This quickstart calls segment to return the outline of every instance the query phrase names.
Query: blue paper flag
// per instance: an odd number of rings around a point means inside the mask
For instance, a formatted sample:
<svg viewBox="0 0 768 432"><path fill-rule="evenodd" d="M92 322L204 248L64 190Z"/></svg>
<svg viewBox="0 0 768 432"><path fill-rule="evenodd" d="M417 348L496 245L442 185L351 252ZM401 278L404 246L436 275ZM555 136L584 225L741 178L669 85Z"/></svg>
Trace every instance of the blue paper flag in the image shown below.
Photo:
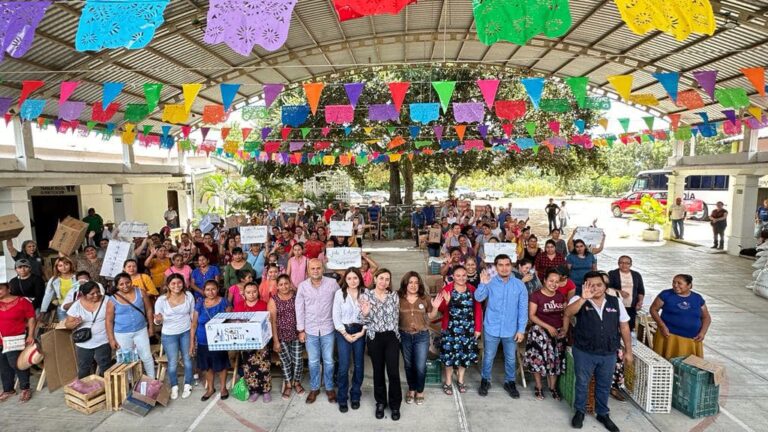
<svg viewBox="0 0 768 432"><path fill-rule="evenodd" d="M440 104L436 103L411 103L409 106L410 117L411 121L424 124L427 124L432 121L436 121L439 117Z"/></svg>
<svg viewBox="0 0 768 432"><path fill-rule="evenodd" d="M441 140L440 142L440 146L442 150L446 150L455 148L459 147L460 142L457 140Z"/></svg>
<svg viewBox="0 0 768 432"><path fill-rule="evenodd" d="M298 127L302 125L307 119L310 113L310 107L307 105L297 105L295 106L283 106L281 109L281 120L283 124L289 126L294 127Z"/></svg>
<svg viewBox="0 0 768 432"><path fill-rule="evenodd" d="M111 122L106 124L106 128L104 134L107 136L111 136L114 132L116 125L115 123L111 123Z"/></svg>
<svg viewBox="0 0 768 432"><path fill-rule="evenodd" d="M703 137L713 137L717 135L717 129L716 124L710 123L706 123L698 125L698 130L702 136Z"/></svg>
<svg viewBox="0 0 768 432"><path fill-rule="evenodd" d="M522 150L523 149L529 149L533 148L536 144L534 139L526 137L516 138L516 143L518 147Z"/></svg>
<svg viewBox="0 0 768 432"><path fill-rule="evenodd" d="M705 112L699 112L695 113L698 114L701 118L703 123L709 123L709 118L707 113Z"/></svg>
<svg viewBox="0 0 768 432"><path fill-rule="evenodd" d="M240 84L222 83L220 87L222 102L225 111L229 111L233 101L240 87Z"/></svg>
<svg viewBox="0 0 768 432"><path fill-rule="evenodd" d="M175 137L172 135L164 135L160 137L160 147L163 149L169 149L169 150L173 148L175 144Z"/></svg>
<svg viewBox="0 0 768 432"><path fill-rule="evenodd" d="M585 130L585 121L581 119L576 119L578 120L574 120L574 127L575 125L577 129L579 134L583 134Z"/></svg>
<svg viewBox="0 0 768 432"><path fill-rule="evenodd" d="M103 85L102 108L104 110L106 110L110 103L114 101L121 92L125 84L121 82L105 82Z"/></svg>
<svg viewBox="0 0 768 432"><path fill-rule="evenodd" d="M83 8L76 35L75 46L77 51L97 51L103 49L114 49L118 48L137 49L145 47L152 39L157 28L162 24L164 19L163 13L170 0L88 0Z"/></svg>
<svg viewBox="0 0 768 432"><path fill-rule="evenodd" d="M163 125L161 128L162 132L162 136L164 136L164 137L169 135L171 128L171 126L169 125Z"/></svg>
<svg viewBox="0 0 768 432"><path fill-rule="evenodd" d="M421 127L419 126L409 126L409 130L411 138L414 139L418 137L420 133Z"/></svg>
<svg viewBox="0 0 768 432"><path fill-rule="evenodd" d="M44 109L46 103L46 99L26 99L23 103L20 109L20 115L23 120L31 120L35 119L41 115Z"/></svg>
<svg viewBox="0 0 768 432"><path fill-rule="evenodd" d="M541 99L544 86L544 78L537 78L525 78L521 79L521 83L523 84L530 99L535 109L539 109L539 102Z"/></svg>
<svg viewBox="0 0 768 432"><path fill-rule="evenodd" d="M345 134L345 136L349 136L352 130L352 128L351 126L347 126L344 128Z"/></svg>
<svg viewBox="0 0 768 432"><path fill-rule="evenodd" d="M654 73L653 75L659 82L663 87L673 101L677 102L678 91L679 77L679 72L667 72L665 73Z"/></svg>

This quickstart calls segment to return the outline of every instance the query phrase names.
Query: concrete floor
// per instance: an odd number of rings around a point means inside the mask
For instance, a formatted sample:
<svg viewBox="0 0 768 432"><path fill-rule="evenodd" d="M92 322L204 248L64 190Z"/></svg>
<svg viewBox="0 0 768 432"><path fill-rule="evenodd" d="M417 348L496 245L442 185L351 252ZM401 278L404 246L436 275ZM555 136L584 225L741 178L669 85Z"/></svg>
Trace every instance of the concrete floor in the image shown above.
<svg viewBox="0 0 768 432"><path fill-rule="evenodd" d="M403 405L401 421L395 423L390 419L376 420L373 415L372 378L369 363L366 370L361 409L342 414L321 395L314 405L305 405L303 397L294 396L290 401L282 401L274 389L272 404L240 402L231 398L225 402L215 398L204 403L199 401L203 388L196 388L191 399L173 401L168 408L157 407L144 419L129 414L100 412L89 416L82 415L64 406L62 391L36 393L29 403L21 406L15 398L3 403L0 418L0 430L28 430L47 431L76 430L115 431L141 430L148 431L234 430L273 431L422 430L443 431L568 431L571 413L566 403L549 400L535 401L531 386L521 390L522 396L519 400L511 400L498 384L503 378L502 364L498 360L494 369L494 384L488 397L480 398L476 392L480 372L475 368L468 371L466 381L471 389L464 395L445 396L437 387L428 387L424 406ZM756 296L743 287L751 280L751 261L722 254L709 254L705 248L693 248L679 244L667 244L657 247L608 247L599 257L601 269L611 269L621 253L634 256L634 268L643 274L648 292L646 306L650 304L653 295L670 286L674 274L684 272L694 275L694 288L704 295L713 317L713 324L705 342L705 357L727 365L727 379L720 391L721 414L713 417L693 420L674 410L669 414L646 414L630 401L621 404L611 399L612 418L622 430L659 431L768 431L768 338L764 335L768 325L768 300ZM372 245L370 252L380 264L392 269L396 282L407 269L425 270L422 251L409 249L411 242L396 241ZM605 430L589 415L585 422L584 430ZM279 390L282 381L276 369L272 386Z"/></svg>

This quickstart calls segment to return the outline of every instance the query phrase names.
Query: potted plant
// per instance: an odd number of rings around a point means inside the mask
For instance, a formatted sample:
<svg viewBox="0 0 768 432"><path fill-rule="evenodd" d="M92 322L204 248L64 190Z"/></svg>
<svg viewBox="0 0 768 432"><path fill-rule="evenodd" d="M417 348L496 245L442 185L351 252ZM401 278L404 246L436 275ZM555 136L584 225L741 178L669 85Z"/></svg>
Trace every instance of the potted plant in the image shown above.
<svg viewBox="0 0 768 432"><path fill-rule="evenodd" d="M656 199L649 195L644 195L639 206L632 206L628 208L635 212L630 215L631 219L647 224L647 228L643 231L642 235L643 241L659 241L660 237L660 231L657 226L665 224L667 220L666 208Z"/></svg>

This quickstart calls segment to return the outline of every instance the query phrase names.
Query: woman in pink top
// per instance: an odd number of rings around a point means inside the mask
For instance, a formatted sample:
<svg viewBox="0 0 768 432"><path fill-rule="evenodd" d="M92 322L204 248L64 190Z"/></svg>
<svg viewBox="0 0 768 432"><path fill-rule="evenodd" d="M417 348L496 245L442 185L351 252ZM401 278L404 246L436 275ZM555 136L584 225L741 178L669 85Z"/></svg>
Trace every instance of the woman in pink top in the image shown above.
<svg viewBox="0 0 768 432"><path fill-rule="evenodd" d="M187 287L191 286L190 280L192 271L191 267L184 262L184 255L178 253L173 256L172 260L172 266L167 269L164 274L166 278L173 274L181 274Z"/></svg>
<svg viewBox="0 0 768 432"><path fill-rule="evenodd" d="M363 283L364 287L369 288L373 288L373 274L378 270L378 266L376 262L365 253L362 253L362 261L360 270L362 274L363 278Z"/></svg>
<svg viewBox="0 0 768 432"><path fill-rule="evenodd" d="M290 276L293 286L296 287L302 282L307 279L307 268L308 260L306 256L304 256L304 248L302 243L297 243L293 246L292 255L289 259L286 267L286 273Z"/></svg>
<svg viewBox="0 0 768 432"><path fill-rule="evenodd" d="M259 287L259 298L268 299L272 297L277 291L277 279L280 273L278 267L275 265L270 265L266 267L262 281ZM294 286L294 290L296 289Z"/></svg>
<svg viewBox="0 0 768 432"><path fill-rule="evenodd" d="M251 272L244 269L236 270L236 274L239 282L233 285L228 289L227 296L228 303L234 306L234 310L237 311L239 307L241 307L245 300L244 289L245 291L245 286L252 282L253 276Z"/></svg>

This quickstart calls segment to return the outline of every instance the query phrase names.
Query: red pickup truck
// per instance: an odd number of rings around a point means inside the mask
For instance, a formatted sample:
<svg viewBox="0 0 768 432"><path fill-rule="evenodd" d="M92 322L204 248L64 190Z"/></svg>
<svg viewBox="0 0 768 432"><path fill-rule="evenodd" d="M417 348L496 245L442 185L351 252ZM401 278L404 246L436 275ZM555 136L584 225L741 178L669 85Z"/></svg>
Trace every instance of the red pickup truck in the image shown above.
<svg viewBox="0 0 768 432"><path fill-rule="evenodd" d="M653 192L639 191L630 193L624 197L611 203L611 210L614 217L621 217L625 214L630 214L635 212L631 207L640 205L641 199L644 195L649 195L658 200L662 205L667 206L667 192ZM683 204L686 208L688 217L701 220L705 220L707 216L705 203L701 200L697 199L691 200L684 200Z"/></svg>

